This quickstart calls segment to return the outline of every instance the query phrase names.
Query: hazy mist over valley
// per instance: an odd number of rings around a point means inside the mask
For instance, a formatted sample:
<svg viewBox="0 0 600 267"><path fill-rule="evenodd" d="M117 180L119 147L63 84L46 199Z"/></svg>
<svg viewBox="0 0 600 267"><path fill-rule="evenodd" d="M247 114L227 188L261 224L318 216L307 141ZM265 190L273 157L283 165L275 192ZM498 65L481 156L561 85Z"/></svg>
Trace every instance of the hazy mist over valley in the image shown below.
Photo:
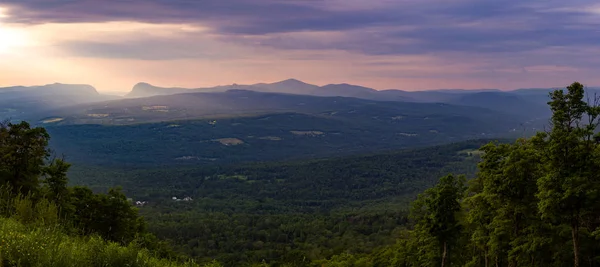
<svg viewBox="0 0 600 267"><path fill-rule="evenodd" d="M511 138L527 136L547 125L551 114L547 107L549 89L521 89L509 91L491 90L438 90L424 91L378 90L350 84L312 85L292 78L271 84L235 85L193 89L157 87L146 83L137 83L125 97L100 94L90 85L53 84L33 87L12 87L0 89L4 108L1 116L17 121L23 119L44 127L52 134L51 146L74 162L80 162L125 165L137 163L156 164L179 164L186 163L208 165L223 162L256 161L281 159L322 158L441 144L481 138ZM593 93L595 89L588 89L588 93Z"/></svg>

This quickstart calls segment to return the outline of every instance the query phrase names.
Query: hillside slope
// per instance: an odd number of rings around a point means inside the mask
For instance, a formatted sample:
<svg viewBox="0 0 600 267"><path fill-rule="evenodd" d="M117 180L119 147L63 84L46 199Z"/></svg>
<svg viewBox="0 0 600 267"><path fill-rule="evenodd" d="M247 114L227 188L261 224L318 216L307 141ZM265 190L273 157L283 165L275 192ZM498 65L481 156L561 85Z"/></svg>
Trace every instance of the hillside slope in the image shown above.
<svg viewBox="0 0 600 267"><path fill-rule="evenodd" d="M529 119L533 119L550 118L551 113L547 105L544 101L548 101L549 97L538 94L534 94L531 96L524 96L512 93L500 92L482 92L476 93L462 95L451 101L452 104L485 108L504 113L520 116Z"/></svg>
<svg viewBox="0 0 600 267"><path fill-rule="evenodd" d="M359 253L368 252L376 247L394 243L398 232L407 222L407 204L415 195L436 182L439 176L449 172L473 175L479 158L474 151L489 140L477 140L421 149L412 149L379 154L304 161L225 165L153 167L144 169L128 167L116 168L76 165L69 174L76 183L90 185L98 191L112 185L123 185L128 194L135 199L148 202L140 211L149 221L149 229L158 236L172 241L179 250L202 260L209 261L214 257L227 266L245 266L249 262L266 261L273 264L289 262L304 263L296 266L307 266L307 261L325 258L348 251ZM180 198L191 197L192 201L173 201L174 196Z"/></svg>
<svg viewBox="0 0 600 267"><path fill-rule="evenodd" d="M21 86L0 88L0 118L10 118L16 120L20 120L24 119L31 120L36 120L45 117L47 112L55 109L78 104L104 101L118 99L118 97L99 94L94 87L87 85L75 85L54 83L48 85L27 87Z"/></svg>
<svg viewBox="0 0 600 267"><path fill-rule="evenodd" d="M34 227L24 225L14 219L0 218L0 266L56 266L67 267L102 266L128 266L151 267L220 267L220 264L199 265L192 262L180 263L154 257L149 250L138 248L134 245L126 246L106 241L99 237L70 236L64 233L56 226Z"/></svg>
<svg viewBox="0 0 600 267"><path fill-rule="evenodd" d="M366 100L358 98L340 97L320 97L301 95L257 92L245 90L230 90L226 92L206 93L192 93L157 96L80 105L53 111L52 115L64 118L59 124L126 124L189 119L233 117L289 112L318 115L334 118L349 118L392 119L400 121L408 119L431 119L444 117L455 119L460 117L466 120L497 120L499 125L509 120L519 120L514 116L501 115L497 112L478 107L469 107L437 103L420 103Z"/></svg>
<svg viewBox="0 0 600 267"><path fill-rule="evenodd" d="M518 118L480 108L435 104L380 102L348 98L326 98L245 92L231 92L214 94L190 94L121 101L86 110L94 114L103 113L110 114L102 118L76 117L65 117L63 121L46 125L53 138L51 143L58 153L65 154L71 161L107 164L211 164L221 162L258 161L332 156L447 143L485 137L523 135ZM164 99L175 101L180 105L172 109ZM143 108L161 105L167 112ZM181 118L196 118L203 115L205 119L175 120ZM78 123L105 123L95 125Z"/></svg>

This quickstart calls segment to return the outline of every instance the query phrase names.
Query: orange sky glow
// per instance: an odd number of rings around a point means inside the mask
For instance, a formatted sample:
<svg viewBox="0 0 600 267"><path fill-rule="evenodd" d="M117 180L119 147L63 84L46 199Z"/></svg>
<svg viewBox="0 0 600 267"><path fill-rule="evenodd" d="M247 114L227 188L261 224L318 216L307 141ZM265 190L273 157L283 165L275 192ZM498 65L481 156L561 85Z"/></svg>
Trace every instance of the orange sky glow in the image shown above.
<svg viewBox="0 0 600 267"><path fill-rule="evenodd" d="M413 36L392 39L383 36L387 30L402 33L410 31L410 27L390 26L341 29L290 30L277 32L223 34L212 24L199 21L146 21L139 19L91 19L87 21L48 21L32 23L16 20L24 8L14 5L0 5L0 87L18 85L39 85L57 82L94 85L99 91L129 91L136 82L146 82L161 86L204 87L236 83L243 84L278 81L293 78L319 85L334 83L349 83L383 89L419 90L456 88L469 89L493 88L504 89L563 86L577 80L589 85L600 85L599 65L590 60L584 64L574 64L565 59L600 53L600 46L591 44L572 47L565 45L538 46L522 50L490 51L483 49L436 49L414 52L408 50L419 48L421 40ZM407 51L374 51L369 46L371 41L378 42L379 49L406 46ZM475 27L501 27L495 24L489 26L483 18L480 22L460 24L465 29ZM356 5L347 6L352 10L362 8L356 0Z"/></svg>

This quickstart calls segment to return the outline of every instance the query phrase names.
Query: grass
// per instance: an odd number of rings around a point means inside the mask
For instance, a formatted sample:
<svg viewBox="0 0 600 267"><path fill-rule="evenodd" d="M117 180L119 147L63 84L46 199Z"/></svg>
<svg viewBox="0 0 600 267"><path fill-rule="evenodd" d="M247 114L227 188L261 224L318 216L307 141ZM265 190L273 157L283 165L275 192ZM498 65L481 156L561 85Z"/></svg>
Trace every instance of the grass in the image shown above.
<svg viewBox="0 0 600 267"><path fill-rule="evenodd" d="M13 219L0 218L0 267L16 266L49 267L70 267L89 266L93 267L116 266L147 267L163 266L168 267L189 267L200 266L192 262L180 263L154 257L150 251L139 248L135 243L125 247L113 242L108 242L98 237L92 237L70 236L62 232L59 227L38 227L26 226ZM215 262L204 267L217 267L222 266Z"/></svg>

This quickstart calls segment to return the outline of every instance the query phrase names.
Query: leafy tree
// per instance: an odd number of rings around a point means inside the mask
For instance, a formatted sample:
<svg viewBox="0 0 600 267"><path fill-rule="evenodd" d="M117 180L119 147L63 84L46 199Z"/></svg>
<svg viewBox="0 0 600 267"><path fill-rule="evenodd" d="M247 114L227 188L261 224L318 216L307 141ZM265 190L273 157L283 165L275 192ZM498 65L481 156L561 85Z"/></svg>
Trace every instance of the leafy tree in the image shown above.
<svg viewBox="0 0 600 267"><path fill-rule="evenodd" d="M49 200L53 202L62 209L64 214L71 214L72 210L72 207L69 202L69 190L67 186L68 182L67 173L71 165L63 160L61 159L56 159L43 169L44 178L43 182L46 188L46 196Z"/></svg>
<svg viewBox="0 0 600 267"><path fill-rule="evenodd" d="M484 258L478 257L472 263L478 262L488 267L491 260L498 264L504 263L510 266L521 266L535 262L542 265L546 256L535 253L539 248L539 244L548 242L540 233L544 226L540 219L537 207L538 201L536 197L537 189L537 181L542 173L541 156L534 143L528 140L522 139L513 144L499 144L491 143L481 148L483 154L477 177L471 184L470 190L471 194L466 201L469 212L468 220L471 226L472 240L482 253Z"/></svg>
<svg viewBox="0 0 600 267"><path fill-rule="evenodd" d="M100 235L105 239L126 244L134 240L138 233L142 232L144 225L140 217L138 216L137 209L130 204L120 189L111 189L108 194L94 194L89 188L83 187L76 187L72 189L72 204L75 208L75 212L72 219L75 225L86 234L90 234L95 233Z"/></svg>
<svg viewBox="0 0 600 267"><path fill-rule="evenodd" d="M22 122L18 124L14 124L10 122L0 123L0 183L9 185L14 191L14 193L21 193L25 194L38 192L39 184L39 177L42 173L45 162L50 154L47 146L50 137L44 128L31 128L28 122Z"/></svg>
<svg viewBox="0 0 600 267"><path fill-rule="evenodd" d="M482 175L478 173L478 176L469 182L468 195L464 202L464 205L469 211L466 218L467 225L471 240L471 245L477 252L473 254L467 266L490 266L490 258L491 258L489 245L491 232L493 230L490 225L495 213L489 200L483 192L484 183Z"/></svg>
<svg viewBox="0 0 600 267"><path fill-rule="evenodd" d="M108 194L94 194L91 189L84 187L69 188L67 173L71 165L62 159L55 159L48 161L50 151L47 146L50 137L44 128L31 128L27 121L16 124L4 121L0 126L0 215L13 218L28 226L55 226L61 222L63 227L55 228L85 235L97 234L108 240L120 242L131 247L141 247L151 249L160 257L180 257L172 251L166 242L158 240L154 235L145 231L146 224L119 188L110 189ZM9 264L0 259L0 264ZM211 266L218 266L214 262ZM0 247L6 246L0 243Z"/></svg>
<svg viewBox="0 0 600 267"><path fill-rule="evenodd" d="M553 92L549 104L553 112L551 129L546 133L540 133L530 139L521 139L512 144L491 143L480 148L483 155L476 178L470 181L467 196L464 201L463 211L467 212L464 230L471 239L465 247L472 248L472 253L465 249L457 258L450 258L452 266L460 266L463 261L468 266L532 266L599 266L600 206L600 134L596 134L600 115L600 98L584 101L584 90L582 84L574 83L567 88L567 94L560 90ZM417 223L411 233L398 242L399 247L391 247L363 258L373 263L384 262L391 266L389 259L395 259L396 266L429 266L445 264L443 247L445 234L456 233L454 226L461 226L450 211L456 202L439 200L450 199L452 194L442 194L444 188L453 188L450 182L442 180L438 185L422 194L413 204L412 214ZM415 251L417 258L407 255L406 251ZM352 257L352 262L359 262L361 258ZM461 240L459 233L453 240Z"/></svg>
<svg viewBox="0 0 600 267"><path fill-rule="evenodd" d="M449 255L455 248L463 229L457 214L461 211L461 200L465 191L465 176L460 176L448 175L441 178L438 184L432 188L427 190L420 196L421 200L416 202L413 211L413 215L417 220L417 224L416 228L422 230L422 233L428 236L435 241L439 251L438 255L439 261L442 267L447 266Z"/></svg>
<svg viewBox="0 0 600 267"><path fill-rule="evenodd" d="M600 189L599 184L600 178L597 143L598 137L595 133L600 113L598 107L592 106L584 100L584 88L582 84L576 82L567 87L566 95L561 89L550 94L552 100L549 103L553 113L551 121L553 127L549 133L540 133L538 138L544 140L539 142L544 150L546 173L538 180L539 190L539 207L542 217L556 224L567 224L571 229L574 267L580 266L580 237L584 221L595 214L591 214L597 206L597 193Z"/></svg>

